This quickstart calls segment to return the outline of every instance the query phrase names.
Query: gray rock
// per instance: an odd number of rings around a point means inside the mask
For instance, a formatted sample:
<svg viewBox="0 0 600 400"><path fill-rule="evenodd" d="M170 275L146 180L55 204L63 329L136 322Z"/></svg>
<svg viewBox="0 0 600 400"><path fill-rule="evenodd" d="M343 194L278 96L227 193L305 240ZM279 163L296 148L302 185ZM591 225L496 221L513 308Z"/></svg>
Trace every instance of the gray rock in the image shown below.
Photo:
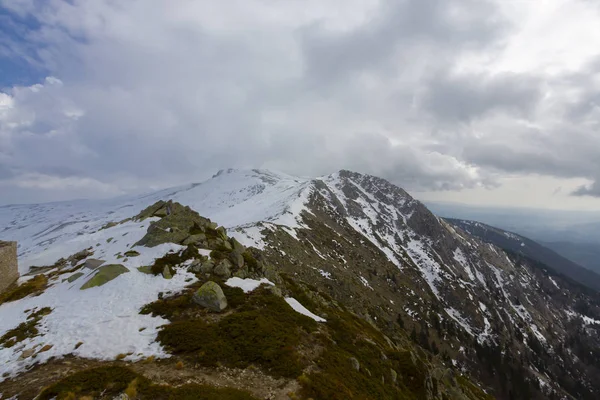
<svg viewBox="0 0 600 400"><path fill-rule="evenodd" d="M218 276L224 279L227 278L231 277L231 273L232 265L230 261L228 260L223 260L214 268L213 272Z"/></svg>
<svg viewBox="0 0 600 400"><path fill-rule="evenodd" d="M203 262L200 267L200 272L207 274L208 273L212 273L215 266L214 262L212 260L208 260L204 262Z"/></svg>
<svg viewBox="0 0 600 400"><path fill-rule="evenodd" d="M244 259L241 253L235 251L235 248L231 254L230 252L230 260L232 261L233 265L237 267L238 268L242 268L244 265Z"/></svg>
<svg viewBox="0 0 600 400"><path fill-rule="evenodd" d="M206 308L212 311L219 312L223 310L227 307L227 300L220 286L216 283L212 281L208 281L199 288L196 292L193 297L193 301L197 304Z"/></svg>
<svg viewBox="0 0 600 400"><path fill-rule="evenodd" d="M89 269L94 270L98 268L100 266L106 262L104 260L94 259L87 259L84 264L84 267Z"/></svg>
<svg viewBox="0 0 600 400"><path fill-rule="evenodd" d="M390 369L390 379L393 385L394 384L397 382L397 373L394 369Z"/></svg>
<svg viewBox="0 0 600 400"><path fill-rule="evenodd" d="M245 247L234 238L231 238L230 241L233 247L233 249L236 253L240 253L241 254L245 251Z"/></svg>
<svg viewBox="0 0 600 400"><path fill-rule="evenodd" d="M228 239L226 229L222 226L221 226L217 228L217 232L219 237L225 241L229 240Z"/></svg>
<svg viewBox="0 0 600 400"><path fill-rule="evenodd" d="M195 260L190 266L188 269L190 272L197 273L201 271L202 261L203 260Z"/></svg>
<svg viewBox="0 0 600 400"><path fill-rule="evenodd" d="M203 243L206 239L206 235L202 233L198 233L200 234L191 235L185 239L182 243L184 245L194 244L197 245Z"/></svg>
<svg viewBox="0 0 600 400"><path fill-rule="evenodd" d="M360 365L359 361L355 358L354 357L350 357L349 360L353 369L357 371L360 371Z"/></svg>
<svg viewBox="0 0 600 400"><path fill-rule="evenodd" d="M237 278L245 279L249 277L249 272L247 268L247 267L243 266L245 267L241 268L232 275L235 277L239 277Z"/></svg>

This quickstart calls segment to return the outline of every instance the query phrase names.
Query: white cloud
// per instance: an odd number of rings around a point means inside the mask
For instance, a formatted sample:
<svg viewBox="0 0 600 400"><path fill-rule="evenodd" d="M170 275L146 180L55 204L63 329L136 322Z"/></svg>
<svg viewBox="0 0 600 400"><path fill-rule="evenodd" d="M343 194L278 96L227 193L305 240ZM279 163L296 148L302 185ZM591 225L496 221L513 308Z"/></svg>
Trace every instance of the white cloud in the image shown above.
<svg viewBox="0 0 600 400"><path fill-rule="evenodd" d="M600 162L594 152L600 145L596 137L600 99L599 50L598 6L586 1L546 0L534 3L466 0L451 2L439 0L387 1L294 1L277 3L255 0L233 2L135 0L129 1L0 1L3 6L40 24L13 47L46 70L49 77L37 85L11 88L0 94L0 183L15 185L15 177L21 177L22 201L55 199L60 186L64 197L93 196L199 180L224 167L274 167L294 174L319 175L343 168L381 175L411 190L497 190L498 185L514 185L505 177L538 175L570 180L564 188L594 181ZM565 206L574 206L580 200L562 196Z"/></svg>

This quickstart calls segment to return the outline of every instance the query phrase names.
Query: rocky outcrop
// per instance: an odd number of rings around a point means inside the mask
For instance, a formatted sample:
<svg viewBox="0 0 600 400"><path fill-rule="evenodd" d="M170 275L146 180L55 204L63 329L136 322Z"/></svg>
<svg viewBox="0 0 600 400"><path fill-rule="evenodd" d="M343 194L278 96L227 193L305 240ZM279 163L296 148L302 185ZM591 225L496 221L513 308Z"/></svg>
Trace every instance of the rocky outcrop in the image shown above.
<svg viewBox="0 0 600 400"><path fill-rule="evenodd" d="M206 238L206 232L209 231L214 237L218 237L220 233L216 232L216 225L188 207L172 201L166 202L160 201L140 212L135 219L142 220L151 217L158 217L160 219L151 223L146 234L136 245L149 247L153 247L163 243L169 243L192 244L198 246L207 245Z"/></svg>

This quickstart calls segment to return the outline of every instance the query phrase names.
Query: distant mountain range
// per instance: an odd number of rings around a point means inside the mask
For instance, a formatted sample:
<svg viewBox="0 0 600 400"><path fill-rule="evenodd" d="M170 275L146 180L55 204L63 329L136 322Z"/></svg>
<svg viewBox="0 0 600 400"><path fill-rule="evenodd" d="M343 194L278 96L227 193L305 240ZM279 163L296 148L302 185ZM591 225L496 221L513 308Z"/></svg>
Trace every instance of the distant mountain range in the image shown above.
<svg viewBox="0 0 600 400"><path fill-rule="evenodd" d="M583 245L576 245L572 243L549 243L547 247L535 241L515 233L498 228L479 222L469 220L445 218L449 223L484 241L495 245L507 251L524 256L544 264L561 274L593 289L600 291L600 275L570 260L575 258L586 259L593 255L597 246L591 245L587 247ZM569 259L550 248L559 247L563 253L571 254ZM600 253L600 248L596 253ZM579 250L582 254L578 255Z"/></svg>
<svg viewBox="0 0 600 400"><path fill-rule="evenodd" d="M566 241L548 241L550 242L541 241L540 243L549 248L552 249L561 255L588 269L600 274L600 243L577 243Z"/></svg>

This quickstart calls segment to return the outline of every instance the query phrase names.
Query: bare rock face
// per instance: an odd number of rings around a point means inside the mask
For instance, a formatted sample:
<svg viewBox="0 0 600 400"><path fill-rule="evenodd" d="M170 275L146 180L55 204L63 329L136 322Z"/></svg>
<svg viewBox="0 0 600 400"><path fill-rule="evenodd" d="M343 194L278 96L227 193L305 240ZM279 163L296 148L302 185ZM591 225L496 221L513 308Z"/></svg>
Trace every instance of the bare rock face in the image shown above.
<svg viewBox="0 0 600 400"><path fill-rule="evenodd" d="M208 281L199 288L193 296L193 300L195 303L212 311L219 312L223 310L227 307L227 301L226 297L221 288L218 284L212 281Z"/></svg>

